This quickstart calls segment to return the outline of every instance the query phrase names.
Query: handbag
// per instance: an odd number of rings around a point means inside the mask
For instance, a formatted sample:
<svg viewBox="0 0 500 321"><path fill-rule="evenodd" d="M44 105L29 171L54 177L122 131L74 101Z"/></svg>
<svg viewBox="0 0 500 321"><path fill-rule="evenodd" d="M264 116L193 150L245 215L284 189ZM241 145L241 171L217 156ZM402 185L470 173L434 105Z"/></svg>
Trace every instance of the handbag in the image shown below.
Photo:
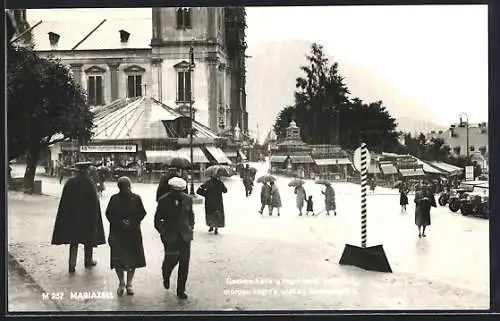
<svg viewBox="0 0 500 321"><path fill-rule="evenodd" d="M203 185L202 185L197 189L196 193L201 196L205 197L207 193L206 187Z"/></svg>

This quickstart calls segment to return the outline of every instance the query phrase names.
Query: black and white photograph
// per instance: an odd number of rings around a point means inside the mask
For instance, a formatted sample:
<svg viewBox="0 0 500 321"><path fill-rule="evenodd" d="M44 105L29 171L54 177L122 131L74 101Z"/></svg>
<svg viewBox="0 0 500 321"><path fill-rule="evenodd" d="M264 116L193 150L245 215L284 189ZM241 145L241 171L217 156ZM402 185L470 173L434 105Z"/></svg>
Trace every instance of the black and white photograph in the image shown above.
<svg viewBox="0 0 500 321"><path fill-rule="evenodd" d="M289 6L6 9L7 200L6 235L8 255L7 312L128 312L239 311L486 310L490 308L488 61L488 7L484 5L389 5L385 6Z"/></svg>

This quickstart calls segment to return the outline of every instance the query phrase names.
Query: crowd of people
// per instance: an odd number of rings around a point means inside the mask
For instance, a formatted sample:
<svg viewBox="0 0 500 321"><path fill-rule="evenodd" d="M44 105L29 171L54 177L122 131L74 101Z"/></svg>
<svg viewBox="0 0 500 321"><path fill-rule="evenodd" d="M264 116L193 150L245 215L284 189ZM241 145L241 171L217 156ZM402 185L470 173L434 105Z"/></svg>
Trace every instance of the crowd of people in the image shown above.
<svg viewBox="0 0 500 321"><path fill-rule="evenodd" d="M84 267L90 270L98 263L93 258L93 248L106 243L99 199L99 178L90 162L76 163L79 172L65 183L59 205L52 238L52 244L69 244L69 273L75 273L79 243L84 245ZM170 280L173 269L178 265L177 296L181 299L187 299L186 284L189 267L190 249L195 224L192 198L189 194L186 173L181 169L172 169L161 178L156 195L157 206L154 218L154 225L159 234L164 250L162 269L163 284L166 289L170 289ZM110 224L110 232L107 240L110 247L110 268L115 270L118 280L117 295L133 295L133 281L135 270L146 266L140 225L146 214L140 195L132 193L130 179L123 175L117 182L119 192L111 196L104 215ZM223 196L228 190L221 178L215 175L196 189L196 193L205 198L205 220L208 227L208 232L219 233L219 229L225 227L225 218ZM430 209L436 207L435 194L438 190L430 182L422 181L416 186L415 201L415 223L418 228L418 237L426 237L426 229L430 224ZM327 216L332 212L336 215L335 189L328 182L324 182L325 188L322 192L324 196L324 210L315 212L313 196L307 194L303 184L297 184L294 188L295 199L298 215L302 217L305 206L305 214L315 216L325 211ZM275 208L279 217L282 203L279 189L274 180L262 181L260 197L261 201L260 215L267 206L271 217ZM251 194L256 172L247 165L240 173L247 197ZM399 187L401 211L404 213L408 204L408 194L410 189L407 182L402 182Z"/></svg>

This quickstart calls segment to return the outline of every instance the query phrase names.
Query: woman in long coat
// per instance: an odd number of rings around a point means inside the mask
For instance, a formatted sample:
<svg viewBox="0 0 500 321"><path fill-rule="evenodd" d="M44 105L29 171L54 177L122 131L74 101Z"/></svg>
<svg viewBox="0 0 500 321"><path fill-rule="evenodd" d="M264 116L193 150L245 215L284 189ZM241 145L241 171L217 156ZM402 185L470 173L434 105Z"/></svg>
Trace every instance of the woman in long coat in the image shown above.
<svg viewBox="0 0 500 321"><path fill-rule="evenodd" d="M415 210L415 224L417 225L419 232L419 237L426 237L425 232L426 227L431 225L430 212L431 206L436 207L436 202L435 204L434 196L430 194L430 192L424 187L418 186L416 192L414 201L416 205Z"/></svg>
<svg viewBox="0 0 500 321"><path fill-rule="evenodd" d="M278 212L277 215L280 216L280 209L282 205L281 200L280 193L277 186L276 185L273 181L270 182L271 190L271 200L270 211L270 215L272 215L273 209L276 208Z"/></svg>
<svg viewBox="0 0 500 321"><path fill-rule="evenodd" d="M400 204L402 208L402 212L406 212L406 206L408 203L408 188L406 184L404 183L400 186L399 190L400 196Z"/></svg>
<svg viewBox="0 0 500 321"><path fill-rule="evenodd" d="M115 270L119 280L118 296L122 296L126 288L127 295L133 295L132 282L136 267L137 268L145 267L146 265L140 224L146 214L142 201L140 196L131 192L131 183L129 177L120 177L118 181L119 192L111 197L106 212L106 216L110 224L109 242L111 250L110 268ZM124 278L124 271L127 271L127 279L125 285Z"/></svg>
<svg viewBox="0 0 500 321"><path fill-rule="evenodd" d="M213 177L198 188L197 193L205 198L205 213L206 223L209 228L209 232L214 232L214 234L218 234L218 228L223 228L225 225L225 216L224 211L223 198L222 194L227 193L227 189L223 182L217 177Z"/></svg>
<svg viewBox="0 0 500 321"><path fill-rule="evenodd" d="M296 185L294 192L296 195L296 205L299 210L299 216L302 216L302 209L304 205L304 203L306 199L306 192L303 186L302 185L298 185L297 187Z"/></svg>
<svg viewBox="0 0 500 321"><path fill-rule="evenodd" d="M262 184L261 193L261 208L259 212L262 215L265 206L268 206L270 215L271 215L271 189L270 185L268 185L266 181Z"/></svg>
<svg viewBox="0 0 500 321"><path fill-rule="evenodd" d="M327 215L331 215L330 214L329 212L333 210L334 211L334 215L336 215L336 207L335 192L333 188L329 183L328 185L326 185L325 191L321 191L323 192L321 193L325 195L325 208Z"/></svg>

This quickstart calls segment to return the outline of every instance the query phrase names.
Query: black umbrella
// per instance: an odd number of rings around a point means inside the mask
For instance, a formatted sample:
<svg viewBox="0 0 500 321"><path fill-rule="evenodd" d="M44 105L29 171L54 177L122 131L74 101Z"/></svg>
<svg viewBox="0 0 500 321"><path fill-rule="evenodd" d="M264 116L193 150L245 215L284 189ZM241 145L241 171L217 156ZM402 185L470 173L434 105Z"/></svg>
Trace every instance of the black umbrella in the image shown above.
<svg viewBox="0 0 500 321"><path fill-rule="evenodd" d="M179 157L174 157L167 160L166 164L168 167L184 169L189 169L191 168L191 164L190 161L185 158Z"/></svg>

